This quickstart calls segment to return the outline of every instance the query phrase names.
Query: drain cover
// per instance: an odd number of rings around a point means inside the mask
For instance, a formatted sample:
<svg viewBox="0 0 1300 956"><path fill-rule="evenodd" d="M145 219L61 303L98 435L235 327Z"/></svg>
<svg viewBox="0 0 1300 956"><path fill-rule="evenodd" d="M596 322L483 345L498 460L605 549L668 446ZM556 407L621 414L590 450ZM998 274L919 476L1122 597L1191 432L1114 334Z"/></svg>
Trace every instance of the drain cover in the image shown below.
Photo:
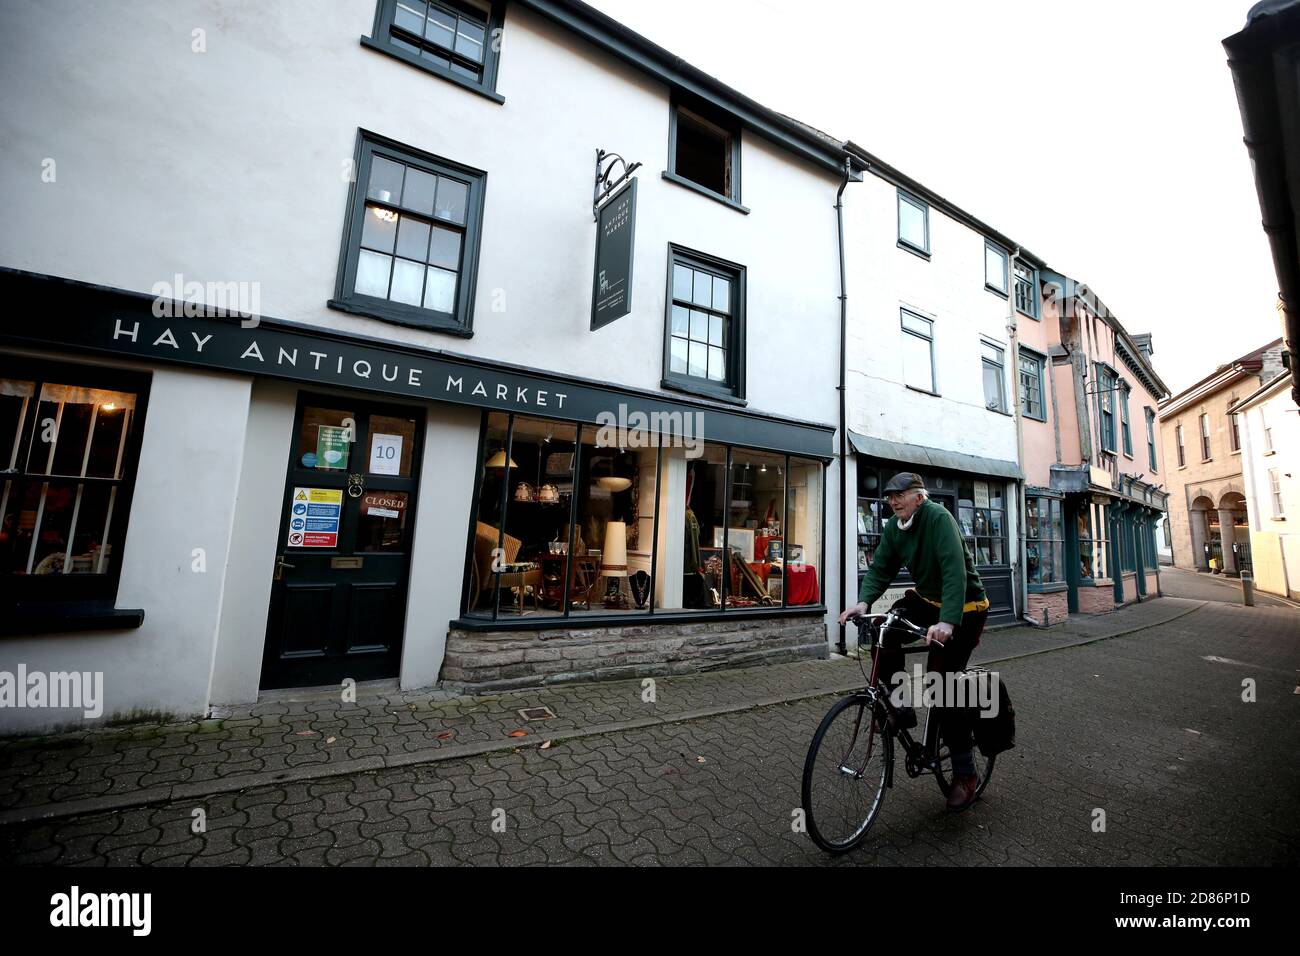
<svg viewBox="0 0 1300 956"><path fill-rule="evenodd" d="M557 715L547 706L541 706L530 708L522 709L517 712L523 720L528 721L545 720L556 719Z"/></svg>

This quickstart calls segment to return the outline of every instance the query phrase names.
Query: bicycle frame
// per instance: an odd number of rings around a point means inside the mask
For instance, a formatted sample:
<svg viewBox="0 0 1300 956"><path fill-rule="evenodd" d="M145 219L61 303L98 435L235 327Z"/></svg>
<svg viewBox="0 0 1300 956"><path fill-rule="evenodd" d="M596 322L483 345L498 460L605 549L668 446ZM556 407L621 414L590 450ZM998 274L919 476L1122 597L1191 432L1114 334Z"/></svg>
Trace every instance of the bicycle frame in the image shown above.
<svg viewBox="0 0 1300 956"><path fill-rule="evenodd" d="M869 764L874 751L876 732L875 713L879 704L891 718L898 713L879 680L879 651L883 646L883 634L893 626L917 636L925 636L928 632L903 618L897 611L892 610L886 614L862 615L855 618L861 636L871 629L870 652L873 658L868 686L859 694L872 717L868 730L867 748L860 767L854 770L840 763L841 771L861 778ZM905 769L911 779L933 771L941 761L938 728L930 734L934 712L928 710L920 742L914 740L906 728L897 728L895 732L904 748L905 758ZM927 641L926 645L901 647L902 654L928 652L932 645ZM893 759L886 757L886 786L893 787ZM856 724L849 748L851 753L860 729Z"/></svg>

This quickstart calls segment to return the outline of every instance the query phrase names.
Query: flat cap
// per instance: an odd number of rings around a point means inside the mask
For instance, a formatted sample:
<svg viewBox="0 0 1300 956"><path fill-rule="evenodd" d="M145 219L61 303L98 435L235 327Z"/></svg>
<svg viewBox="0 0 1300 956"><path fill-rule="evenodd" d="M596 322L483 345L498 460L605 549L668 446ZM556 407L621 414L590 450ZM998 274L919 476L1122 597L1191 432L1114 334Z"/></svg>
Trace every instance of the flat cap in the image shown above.
<svg viewBox="0 0 1300 956"><path fill-rule="evenodd" d="M884 487L883 494L899 493L916 489L924 490L925 486L921 478L918 474L910 472L900 472L893 476Z"/></svg>

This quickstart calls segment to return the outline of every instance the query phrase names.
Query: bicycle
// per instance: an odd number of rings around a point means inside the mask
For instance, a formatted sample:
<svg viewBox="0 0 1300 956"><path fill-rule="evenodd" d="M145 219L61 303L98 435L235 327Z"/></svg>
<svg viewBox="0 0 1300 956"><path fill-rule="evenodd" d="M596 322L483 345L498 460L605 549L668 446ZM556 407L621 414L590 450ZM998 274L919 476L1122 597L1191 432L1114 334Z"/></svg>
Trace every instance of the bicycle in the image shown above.
<svg viewBox="0 0 1300 956"><path fill-rule="evenodd" d="M951 760L946 748L940 748L939 719L934 707L927 710L920 742L913 739L908 728L900 726L899 711L890 699L890 692L877 673L884 634L894 628L924 638L928 632L892 610L886 614L860 615L854 618L859 630L859 647L870 646L872 665L867 687L836 702L825 715L812 740L805 763L802 784L802 803L807 831L817 845L829 853L844 853L860 845L879 813L887 789L893 786L895 737L901 742L905 755L904 768L911 779L931 771L946 798L952 787ZM996 757L984 757L976 747L973 751L978 782L973 802L981 796L991 776ZM930 651L933 643L900 647L904 654ZM859 795L869 801L864 810L855 809L854 797Z"/></svg>

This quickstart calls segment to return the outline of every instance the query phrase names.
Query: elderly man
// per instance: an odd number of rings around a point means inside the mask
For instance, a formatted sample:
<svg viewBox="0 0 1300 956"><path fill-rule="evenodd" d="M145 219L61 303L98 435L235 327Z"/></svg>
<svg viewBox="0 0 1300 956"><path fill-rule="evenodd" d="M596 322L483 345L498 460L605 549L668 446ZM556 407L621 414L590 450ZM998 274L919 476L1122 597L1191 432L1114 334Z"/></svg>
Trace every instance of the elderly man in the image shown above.
<svg viewBox="0 0 1300 956"><path fill-rule="evenodd" d="M928 627L927 640L944 646L929 651L928 669L939 673L963 670L980 638L987 616L989 602L969 549L961 536L956 520L943 506L930 500L920 476L906 471L894 476L883 489L894 517L885 523L871 566L863 578L858 604L840 615L841 625L852 615L866 613L872 603L889 588L901 565L906 565L916 585L892 606L914 624ZM953 786L947 802L950 811L966 810L973 800L977 784L969 723L953 713L941 721L941 732L951 754ZM879 673L889 687L896 686L894 676L903 666L903 654L895 646L882 648ZM908 707L902 715L905 726L915 726L915 713Z"/></svg>

